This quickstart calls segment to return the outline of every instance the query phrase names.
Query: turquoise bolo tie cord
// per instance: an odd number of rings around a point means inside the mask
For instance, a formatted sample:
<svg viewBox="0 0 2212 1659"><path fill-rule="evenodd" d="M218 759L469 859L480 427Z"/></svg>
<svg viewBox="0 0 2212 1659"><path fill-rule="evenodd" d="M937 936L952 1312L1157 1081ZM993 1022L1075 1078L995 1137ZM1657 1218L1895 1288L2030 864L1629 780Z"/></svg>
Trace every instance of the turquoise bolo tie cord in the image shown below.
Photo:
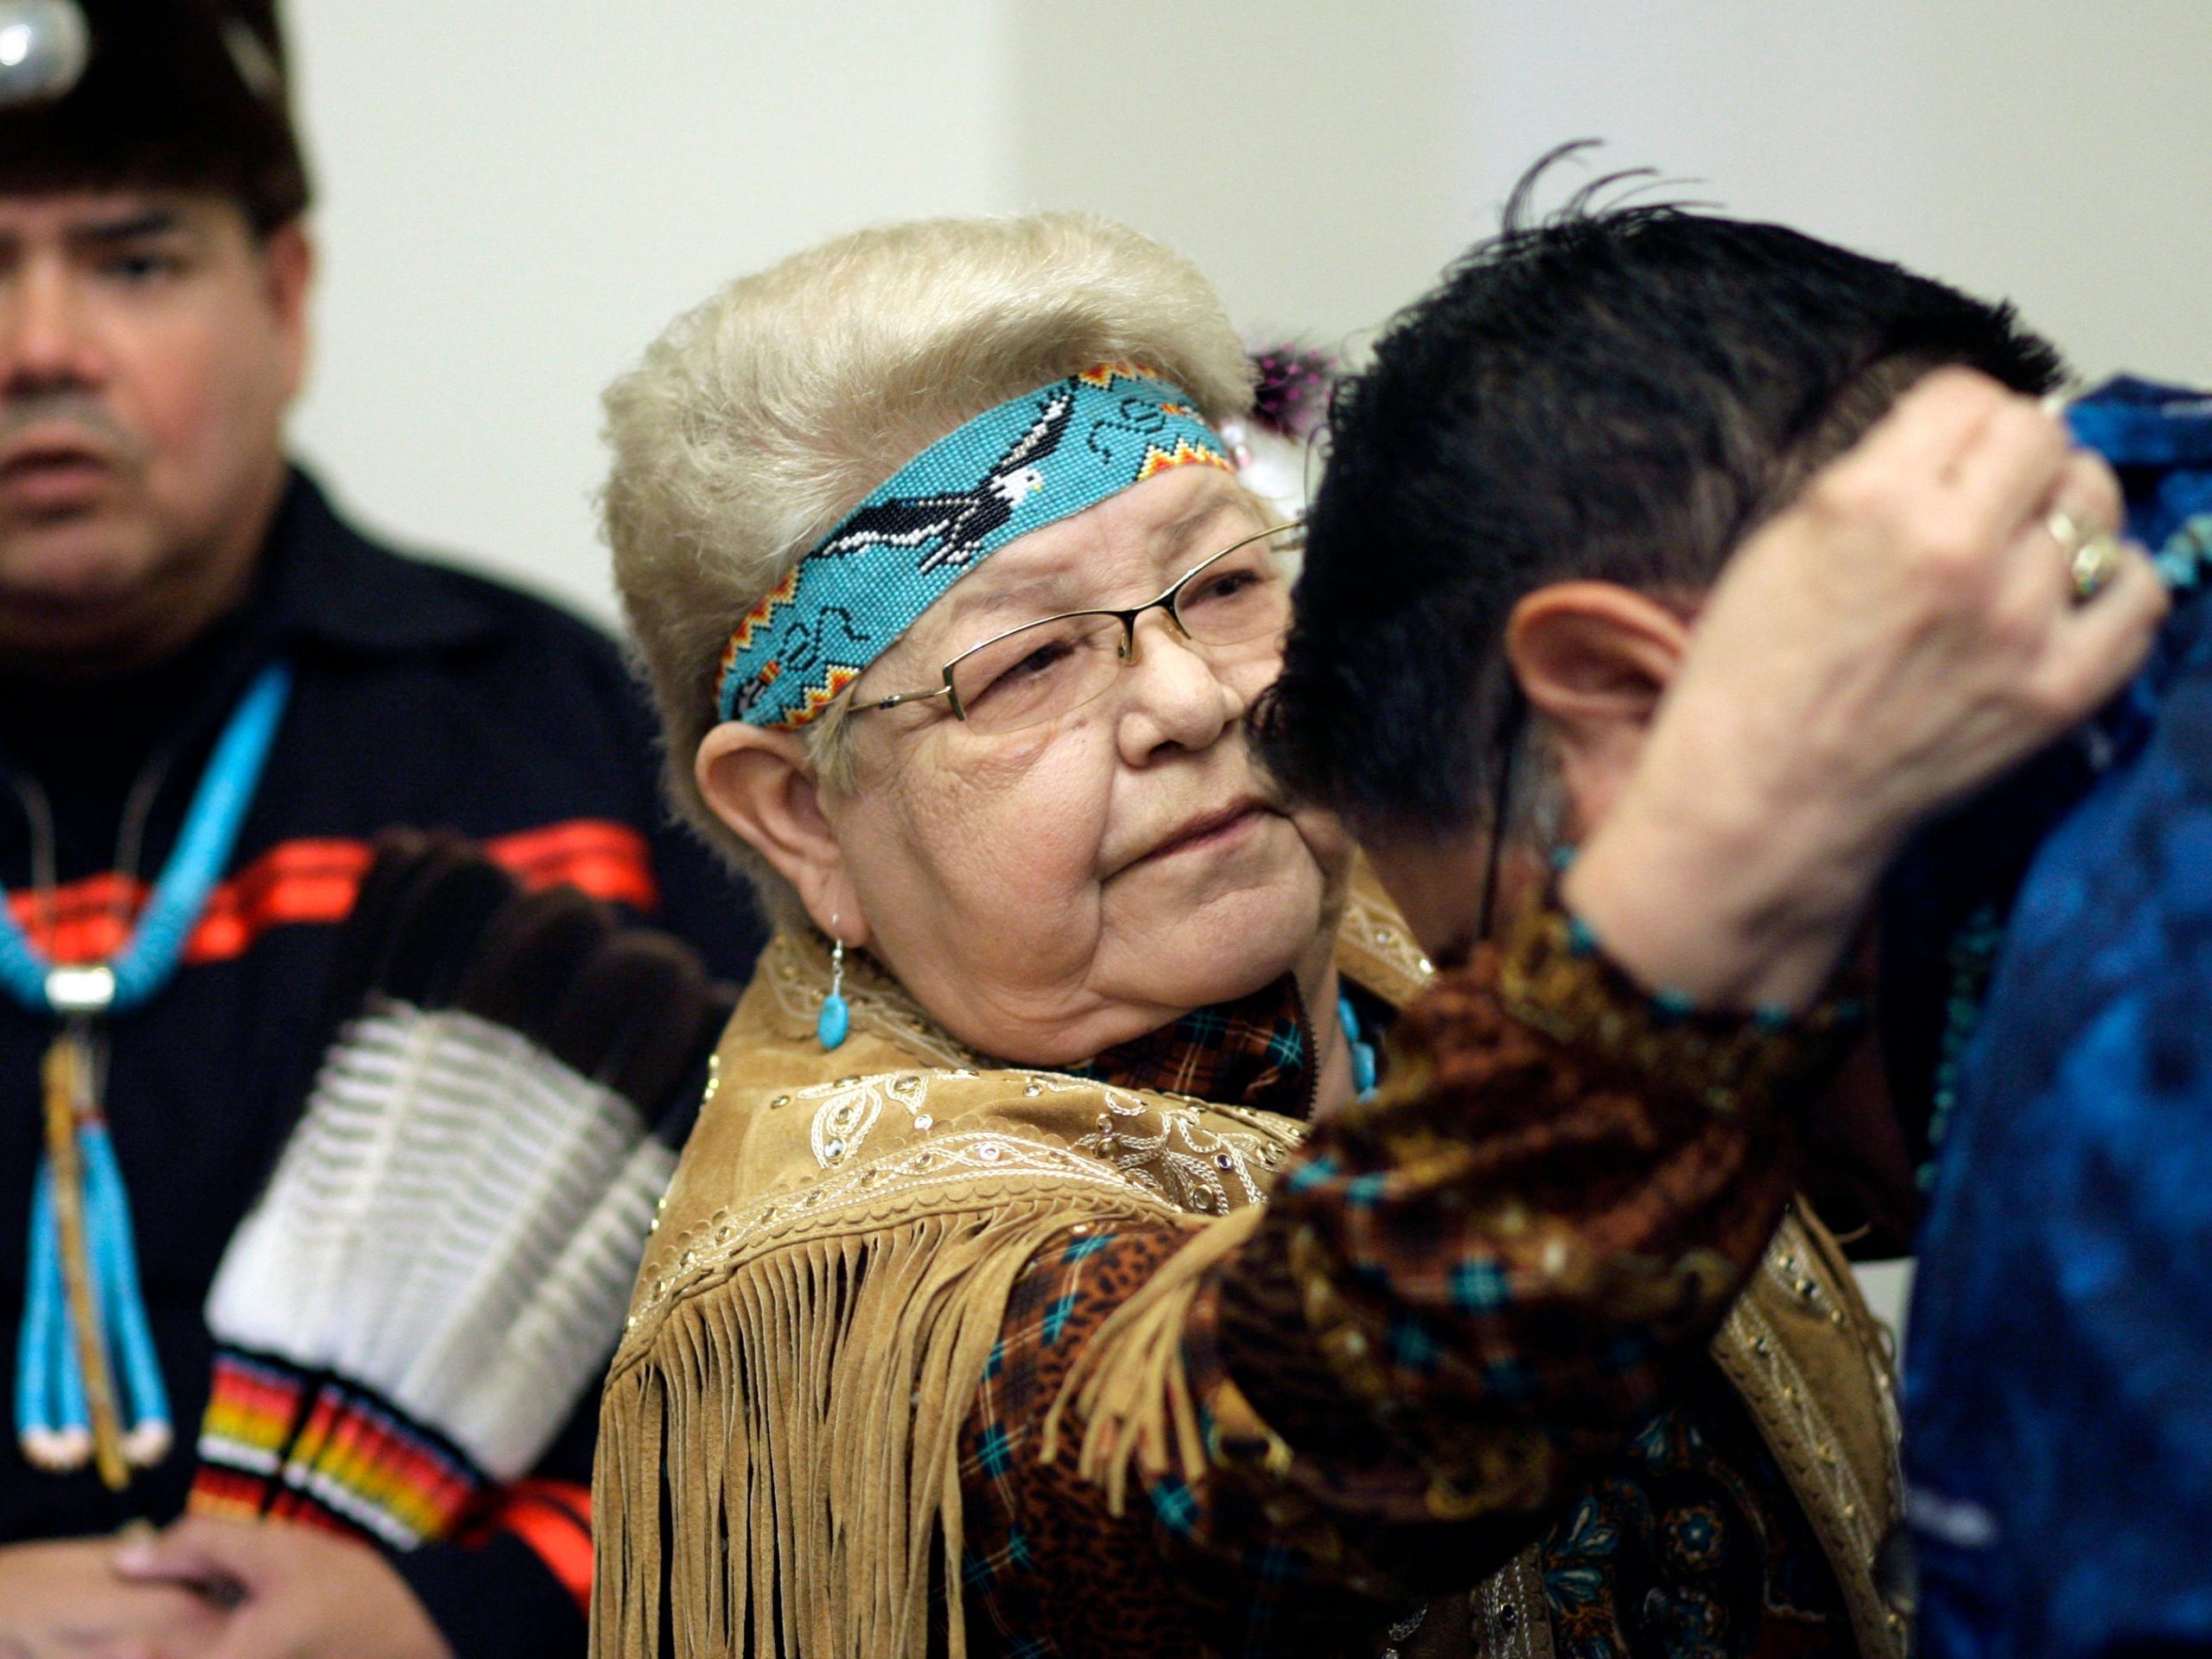
<svg viewBox="0 0 2212 1659"><path fill-rule="evenodd" d="M140 1285L130 1207L105 1116L98 1021L141 1008L171 981L233 849L265 766L291 690L289 667L276 663L257 677L230 717L192 801L178 842L122 951L105 963L56 963L30 938L0 892L0 991L60 1025L44 1061L45 1151L34 1185L22 1325L19 1333L16 1403L17 1431L27 1460L48 1471L66 1471L92 1462L111 1490L127 1485L130 1468L159 1463L174 1440L173 1423Z"/></svg>

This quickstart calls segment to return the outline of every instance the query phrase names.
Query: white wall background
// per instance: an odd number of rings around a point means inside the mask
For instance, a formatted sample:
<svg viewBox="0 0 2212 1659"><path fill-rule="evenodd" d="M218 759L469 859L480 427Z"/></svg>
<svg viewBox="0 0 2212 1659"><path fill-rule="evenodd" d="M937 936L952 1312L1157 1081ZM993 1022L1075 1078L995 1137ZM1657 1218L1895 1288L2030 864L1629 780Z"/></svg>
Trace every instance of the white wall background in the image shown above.
<svg viewBox="0 0 2212 1659"><path fill-rule="evenodd" d="M297 424L298 447L370 523L418 543L450 550L604 615L611 601L588 503L599 474L597 391L670 317L727 278L852 225L914 214L1075 205L1117 214L1186 250L1212 273L1241 321L1353 348L1484 229L1524 167L1563 138L1606 137L1600 167L1654 166L1728 210L1779 219L2018 302L2083 365L2212 378L2204 299L2212 255L2212 8L2207 0L829 0L805 7L715 0L289 0L321 200L319 365Z"/></svg>
<svg viewBox="0 0 2212 1659"><path fill-rule="evenodd" d="M2199 0L1808 0L1781 6L1746 0L1525 0L1479 5L1474 50L1480 81L1467 130L1483 194L1500 195L1529 150L1548 135L1607 137L1609 159L1700 181L1693 193L1746 216L1769 217L1923 270L1977 292L2010 296L2085 370L2101 375L2123 365L2202 380L2212 378L2212 336L2204 309L2212 268L2212 105L2201 92L2212 72L2212 7Z"/></svg>
<svg viewBox="0 0 2212 1659"><path fill-rule="evenodd" d="M449 550L605 615L612 599L588 502L600 476L598 392L673 315L734 276L854 224L920 213L984 212L1005 202L1010 171L1001 108L1008 52L1003 21L991 0L872 0L868 5L710 0L293 0L288 10L321 206L316 215L323 259L316 368L296 428L299 448L368 523L416 544Z"/></svg>

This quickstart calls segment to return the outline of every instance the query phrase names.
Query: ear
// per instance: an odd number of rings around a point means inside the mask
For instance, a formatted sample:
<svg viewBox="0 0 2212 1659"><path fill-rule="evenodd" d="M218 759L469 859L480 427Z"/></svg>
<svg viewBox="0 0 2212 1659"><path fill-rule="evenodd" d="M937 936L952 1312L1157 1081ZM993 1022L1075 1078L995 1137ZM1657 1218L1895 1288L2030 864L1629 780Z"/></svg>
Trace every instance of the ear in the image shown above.
<svg viewBox="0 0 2212 1659"><path fill-rule="evenodd" d="M1631 769L1660 699L1679 667L1689 639L1688 623L1647 594L1613 583L1580 581L1551 584L1524 596L1509 617L1504 640L1508 661L1523 696L1547 722L1574 811L1576 836L1586 836Z"/></svg>
<svg viewBox="0 0 2212 1659"><path fill-rule="evenodd" d="M261 251L265 296L283 353L287 397L296 397L304 382L309 347L308 304L315 264L314 245L301 219L296 219L268 233Z"/></svg>
<svg viewBox="0 0 2212 1659"><path fill-rule="evenodd" d="M804 739L795 733L764 730L739 721L725 721L707 733L695 757L695 779L710 810L728 828L759 852L796 890L816 926L854 946L866 945L872 931L830 823L823 813Z"/></svg>

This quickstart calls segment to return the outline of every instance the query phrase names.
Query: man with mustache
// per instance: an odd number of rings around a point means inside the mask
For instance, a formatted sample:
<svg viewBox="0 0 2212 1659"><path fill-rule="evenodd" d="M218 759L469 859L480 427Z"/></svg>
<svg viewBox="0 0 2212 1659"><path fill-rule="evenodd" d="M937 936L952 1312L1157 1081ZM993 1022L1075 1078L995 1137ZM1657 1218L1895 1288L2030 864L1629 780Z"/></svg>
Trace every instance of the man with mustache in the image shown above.
<svg viewBox="0 0 2212 1659"><path fill-rule="evenodd" d="M718 973L741 978L759 942L705 853L664 826L647 717L609 640L549 607L486 582L398 556L362 538L284 454L284 421L306 367L313 251L302 219L309 189L289 115L282 44L271 0L111 0L86 6L93 54L80 82L54 102L0 113L0 863L10 951L35 964L115 963L0 1000L0 1385L15 1383L41 1130L41 1061L72 1019L101 1029L104 1111L137 1238L144 1323L170 1409L128 1423L130 1469L119 1492L86 1467L83 1433L26 1421L0 1447L0 1631L19 1642L140 1639L169 1650L415 1655L581 1652L588 1568L589 1410L478 1541L392 1555L300 1528L189 1523L190 1585L119 1577L112 1532L129 1520L168 1522L185 1503L211 1358L202 1306L223 1249L293 1126L332 938L368 861L367 840L393 823L454 828L479 838L532 885L569 880L600 897L678 918ZM208 890L167 940L137 938L144 894L199 859ZM158 983L130 1007L124 958L167 946ZM228 856L210 859L195 836L228 813Z"/></svg>

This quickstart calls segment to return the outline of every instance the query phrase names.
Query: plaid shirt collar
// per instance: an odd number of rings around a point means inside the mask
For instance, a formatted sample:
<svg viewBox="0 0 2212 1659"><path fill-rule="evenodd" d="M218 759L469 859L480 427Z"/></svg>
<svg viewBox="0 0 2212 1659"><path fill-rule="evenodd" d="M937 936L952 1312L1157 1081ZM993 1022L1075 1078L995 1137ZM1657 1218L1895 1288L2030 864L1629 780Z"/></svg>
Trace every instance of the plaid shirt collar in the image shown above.
<svg viewBox="0 0 2212 1659"><path fill-rule="evenodd" d="M1303 1120L1310 1115L1315 1083L1313 1029L1294 975L1288 974L1243 998L1195 1010L1166 1026L1104 1052L1085 1065L1070 1068L1074 1073L1117 1086L1193 1096L1214 1103L1261 1109Z"/></svg>

